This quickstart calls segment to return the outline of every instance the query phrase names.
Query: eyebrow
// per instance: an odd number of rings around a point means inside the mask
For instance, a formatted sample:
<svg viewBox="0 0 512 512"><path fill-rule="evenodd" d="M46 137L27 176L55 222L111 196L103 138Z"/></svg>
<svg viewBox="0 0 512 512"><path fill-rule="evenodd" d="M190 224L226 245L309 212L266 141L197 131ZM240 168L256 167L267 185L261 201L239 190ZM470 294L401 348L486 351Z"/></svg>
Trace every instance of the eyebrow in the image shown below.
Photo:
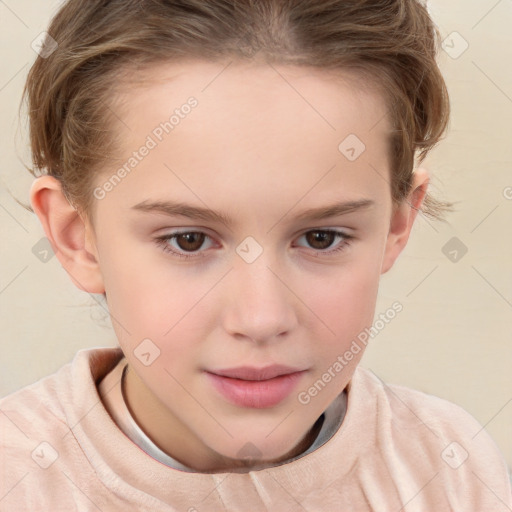
<svg viewBox="0 0 512 512"><path fill-rule="evenodd" d="M150 201L146 200L133 206L132 209L143 212L164 214L170 216L176 216L189 218L195 220L201 220L220 223L224 224L229 227L233 226L234 220L230 217L220 212L217 212L210 209L186 204L185 203L168 201ZM374 201L367 199L360 199L351 201L339 202L324 206L310 209L303 211L294 218L298 221L305 221L309 220L316 221L331 217L339 216L356 211L366 209L374 205ZM288 213L282 217L288 216Z"/></svg>

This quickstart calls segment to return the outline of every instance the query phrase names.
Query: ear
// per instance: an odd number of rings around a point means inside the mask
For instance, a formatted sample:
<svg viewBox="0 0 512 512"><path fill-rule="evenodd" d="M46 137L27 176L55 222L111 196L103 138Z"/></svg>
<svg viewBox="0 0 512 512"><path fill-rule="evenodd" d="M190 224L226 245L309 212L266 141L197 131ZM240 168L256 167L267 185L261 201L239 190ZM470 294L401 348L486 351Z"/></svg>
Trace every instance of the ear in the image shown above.
<svg viewBox="0 0 512 512"><path fill-rule="evenodd" d="M429 176L427 170L423 168L419 168L414 173L411 191L407 198L399 205L394 207L385 249L381 271L382 274L387 272L392 266L406 245L413 225L426 194L429 181Z"/></svg>
<svg viewBox="0 0 512 512"><path fill-rule="evenodd" d="M63 193L60 182L52 176L40 176L33 182L30 192L30 202L39 219L57 257L62 265L78 288L90 293L105 293L103 279L100 271L98 256L95 246L92 228L87 222L83 220L77 211L68 201Z"/></svg>

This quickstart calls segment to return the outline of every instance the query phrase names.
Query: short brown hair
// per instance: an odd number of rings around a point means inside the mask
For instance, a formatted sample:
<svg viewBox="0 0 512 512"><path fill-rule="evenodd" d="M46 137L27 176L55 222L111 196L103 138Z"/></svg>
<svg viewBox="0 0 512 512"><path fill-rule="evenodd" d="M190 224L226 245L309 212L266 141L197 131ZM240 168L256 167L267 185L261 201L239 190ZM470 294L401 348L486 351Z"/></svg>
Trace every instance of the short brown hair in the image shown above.
<svg viewBox="0 0 512 512"><path fill-rule="evenodd" d="M392 127L389 146L392 197L395 202L402 202L410 190L416 155L420 163L441 138L447 126L450 107L447 89L436 61L441 35L420 0L67 0L52 21L47 32L58 42L58 48L46 58L39 56L30 70L23 97L28 99L33 167L31 171L49 174L59 179L68 200L87 214L91 205L94 172L106 164L113 153L115 138L109 127L109 101L121 76L129 79L145 66L175 60L194 58L213 60L261 58L270 63L288 64L335 70L352 69L381 88L384 93ZM439 218L450 205L428 196L421 209L428 215Z"/></svg>

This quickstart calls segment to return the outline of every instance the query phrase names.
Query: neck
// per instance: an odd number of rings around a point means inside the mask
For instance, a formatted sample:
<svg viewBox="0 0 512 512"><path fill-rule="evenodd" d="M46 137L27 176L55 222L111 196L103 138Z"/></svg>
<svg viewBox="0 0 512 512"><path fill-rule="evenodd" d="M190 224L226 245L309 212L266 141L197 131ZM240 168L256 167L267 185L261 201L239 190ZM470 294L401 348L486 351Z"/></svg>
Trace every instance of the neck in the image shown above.
<svg viewBox="0 0 512 512"><path fill-rule="evenodd" d="M195 471L202 472L248 472L256 468L261 469L275 465L299 455L305 451L313 444L321 429L323 421L318 420L301 440L288 452L276 459L264 462L255 460L235 459L226 457L206 446L182 423L174 416L168 414L165 408L138 377L128 366L125 376L124 389L124 396L126 405L133 418L144 432L158 448L177 461Z"/></svg>

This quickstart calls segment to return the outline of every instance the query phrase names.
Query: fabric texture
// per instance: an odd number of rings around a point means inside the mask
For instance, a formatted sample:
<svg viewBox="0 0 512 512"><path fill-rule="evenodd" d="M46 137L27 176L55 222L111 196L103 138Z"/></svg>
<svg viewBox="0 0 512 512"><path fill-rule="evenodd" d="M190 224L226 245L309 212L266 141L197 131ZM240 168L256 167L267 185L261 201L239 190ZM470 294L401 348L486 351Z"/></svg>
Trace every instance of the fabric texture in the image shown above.
<svg viewBox="0 0 512 512"><path fill-rule="evenodd" d="M442 512L455 511L504 512L512 510L512 497L506 465L497 447L480 424L461 408L444 400L399 386L385 384L368 370L359 366L347 388L347 407L343 423L327 442L295 460L269 468L242 473L193 473L171 468L152 458L128 438L111 418L100 398L97 385L124 358L120 348L96 348L79 351L73 361L55 373L0 400L0 511L182 511L193 512L216 511L403 511Z"/></svg>

